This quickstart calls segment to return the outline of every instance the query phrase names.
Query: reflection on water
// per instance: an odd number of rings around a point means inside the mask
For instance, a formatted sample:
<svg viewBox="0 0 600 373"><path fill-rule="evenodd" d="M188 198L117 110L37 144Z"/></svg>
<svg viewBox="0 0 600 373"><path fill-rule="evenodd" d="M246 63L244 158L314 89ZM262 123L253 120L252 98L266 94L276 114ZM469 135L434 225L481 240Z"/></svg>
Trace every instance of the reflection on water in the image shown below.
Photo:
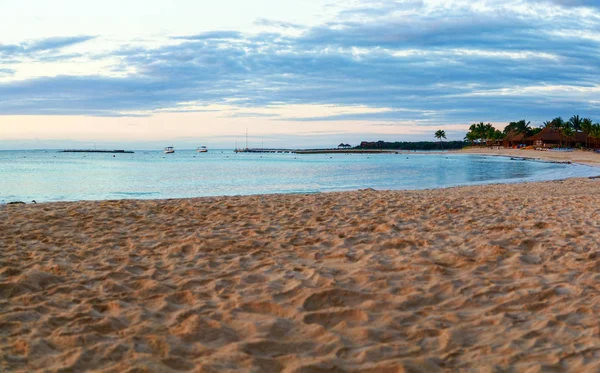
<svg viewBox="0 0 600 373"><path fill-rule="evenodd" d="M63 153L51 151L2 151L0 155L0 203L16 200L58 201L62 200L142 198L173 198L224 195L240 195L266 193L299 193L356 189L369 187L377 189L419 189L494 182L506 182L528 180L543 180L600 174L595 168L583 166L512 160L508 158L450 154L434 155L414 154L354 155L236 154L230 151L214 151L200 155L194 151L179 151L168 156L159 151L128 154Z"/></svg>

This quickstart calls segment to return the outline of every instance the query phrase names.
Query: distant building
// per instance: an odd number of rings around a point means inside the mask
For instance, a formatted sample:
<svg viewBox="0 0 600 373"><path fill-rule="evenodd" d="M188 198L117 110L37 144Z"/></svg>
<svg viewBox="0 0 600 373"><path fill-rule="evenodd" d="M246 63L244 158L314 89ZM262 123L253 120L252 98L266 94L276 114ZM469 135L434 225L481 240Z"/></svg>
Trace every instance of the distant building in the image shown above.
<svg viewBox="0 0 600 373"><path fill-rule="evenodd" d="M546 127L542 131L535 135L526 138L522 142L528 145L532 145L538 147L552 147L561 145L565 146L572 146L578 144L585 145L588 136L582 132L575 132L573 136L569 137L564 136L558 128Z"/></svg>
<svg viewBox="0 0 600 373"><path fill-rule="evenodd" d="M525 134L521 133L517 133L514 131L510 131L506 136L503 141L503 146L506 147L513 147L521 145L519 144L524 144Z"/></svg>
<svg viewBox="0 0 600 373"><path fill-rule="evenodd" d="M380 140L381 141L373 142L364 142L366 141L361 142L360 146L358 147L365 148L383 148L386 143L385 142Z"/></svg>

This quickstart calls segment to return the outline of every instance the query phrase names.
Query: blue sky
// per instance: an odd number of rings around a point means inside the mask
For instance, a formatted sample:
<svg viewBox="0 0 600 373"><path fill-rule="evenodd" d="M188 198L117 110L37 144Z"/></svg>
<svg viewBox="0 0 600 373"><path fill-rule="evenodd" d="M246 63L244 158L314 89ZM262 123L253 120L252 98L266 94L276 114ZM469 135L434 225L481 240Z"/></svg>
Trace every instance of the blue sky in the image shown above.
<svg viewBox="0 0 600 373"><path fill-rule="evenodd" d="M322 146L364 140L432 140L434 131L443 127L452 139L462 139L470 122L489 121L501 129L508 121L526 119L538 124L553 117L577 114L600 121L600 2L583 0L453 1L254 1L224 0L217 3L205 1L106 1L94 3L75 1L0 1L0 147L51 147L95 143L141 147L157 147L166 142L185 147L201 143L213 146L229 146L249 128L252 141L273 145Z"/></svg>

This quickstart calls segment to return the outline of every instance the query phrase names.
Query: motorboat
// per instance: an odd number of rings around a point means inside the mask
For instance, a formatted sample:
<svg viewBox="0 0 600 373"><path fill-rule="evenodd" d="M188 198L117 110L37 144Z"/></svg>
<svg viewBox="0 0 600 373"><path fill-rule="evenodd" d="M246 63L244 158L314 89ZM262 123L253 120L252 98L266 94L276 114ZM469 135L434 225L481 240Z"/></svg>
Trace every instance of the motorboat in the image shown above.
<svg viewBox="0 0 600 373"><path fill-rule="evenodd" d="M208 150L206 146L202 146L198 147L196 151L199 153L204 153L208 152Z"/></svg>
<svg viewBox="0 0 600 373"><path fill-rule="evenodd" d="M164 153L167 154L171 154L175 152L175 151L174 147L165 147L164 149Z"/></svg>

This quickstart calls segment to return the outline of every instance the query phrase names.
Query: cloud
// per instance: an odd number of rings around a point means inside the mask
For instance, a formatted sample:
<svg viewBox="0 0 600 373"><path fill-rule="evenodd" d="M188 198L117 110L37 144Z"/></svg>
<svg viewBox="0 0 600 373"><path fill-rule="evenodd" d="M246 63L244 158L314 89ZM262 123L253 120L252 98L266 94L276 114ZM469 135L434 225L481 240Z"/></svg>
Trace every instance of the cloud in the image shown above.
<svg viewBox="0 0 600 373"><path fill-rule="evenodd" d="M242 37L242 33L235 31L212 31L206 32L200 34L185 36L180 36L172 37L175 39L192 40L196 40L229 39L238 39Z"/></svg>
<svg viewBox="0 0 600 373"><path fill-rule="evenodd" d="M600 3L596 0L549 0L549 2L559 5L567 7L600 7Z"/></svg>
<svg viewBox="0 0 600 373"><path fill-rule="evenodd" d="M37 53L44 52L58 51L63 48L86 42L96 38L96 36L74 36L70 37L54 37L31 41L24 42L19 44L6 45L0 44L0 57L4 56L27 55L33 55Z"/></svg>
<svg viewBox="0 0 600 373"><path fill-rule="evenodd" d="M268 19L263 18L259 18L253 23L257 26L272 27L284 29L287 28L296 29L300 29L304 28L302 25L294 23Z"/></svg>
<svg viewBox="0 0 600 373"><path fill-rule="evenodd" d="M7 76L9 76L14 75L15 71L14 69L4 68L0 68L0 77Z"/></svg>
<svg viewBox="0 0 600 373"><path fill-rule="evenodd" d="M409 12L421 11L425 6L425 2L422 0L402 0L400 1L371 1L363 3L351 8L342 10L338 14L339 17L344 18L371 19L374 17L386 16L396 11Z"/></svg>
<svg viewBox="0 0 600 373"><path fill-rule="evenodd" d="M310 114L294 120L311 121L337 121L358 120L411 122L418 126L479 121L507 121L525 117L534 121L580 112L584 116L600 117L598 105L598 91L583 88L596 87L600 73L599 37L600 15L575 6L575 2L560 2L573 8L558 13L537 1L491 1L476 3L456 0L452 3L427 1L380 2L368 7L363 4L341 10L335 20L312 27L261 19L257 25L278 28L295 28L298 32L243 33L236 31L214 31L188 36L177 36L158 46L131 45L119 47L107 54L85 54L91 60L117 60L113 68L121 70L122 76L116 77L100 72L86 76L58 76L0 83L0 114L50 114L126 115L133 112L187 111L178 103L192 101L207 104L234 102L241 110L230 115L234 117L265 116L275 121L281 118L257 109L273 105L304 105L363 106L373 108L391 108L386 112L340 113L333 115ZM44 40L28 43L28 57L42 61L45 52L85 41L85 36L77 39ZM0 47L12 54L26 49L21 45ZM543 87L568 87L552 91ZM19 65L9 67L18 72Z"/></svg>
<svg viewBox="0 0 600 373"><path fill-rule="evenodd" d="M56 37L48 38L27 43L23 45L25 49L30 52L46 51L59 49L88 41L96 38L96 36L76 36L72 37Z"/></svg>

